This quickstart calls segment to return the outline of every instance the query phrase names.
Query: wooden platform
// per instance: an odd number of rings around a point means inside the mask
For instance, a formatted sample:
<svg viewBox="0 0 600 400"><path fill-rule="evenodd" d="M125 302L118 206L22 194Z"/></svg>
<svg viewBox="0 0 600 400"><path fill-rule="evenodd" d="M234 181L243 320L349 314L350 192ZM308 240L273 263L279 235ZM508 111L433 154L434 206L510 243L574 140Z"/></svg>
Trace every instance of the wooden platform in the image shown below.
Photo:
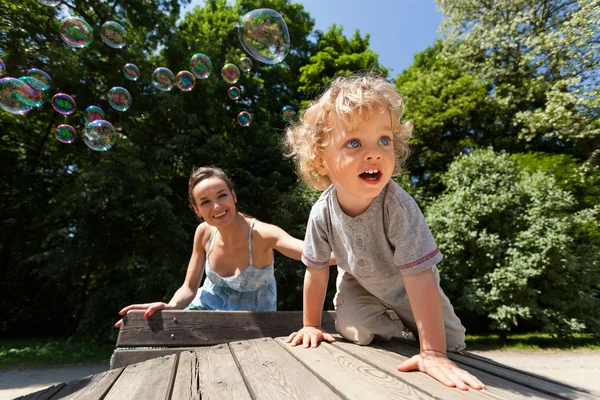
<svg viewBox="0 0 600 400"><path fill-rule="evenodd" d="M492 399L534 398L599 399L600 395L540 376L521 371L469 353L460 354L452 353L448 356L462 367L478 377L487 385L488 389L481 391L470 390L466 392L444 386L421 372L401 373L396 370L397 365L418 352L418 343L402 340L375 343L369 346L360 346L346 342L338 336L338 343L323 343L316 349L292 347L284 342L289 330L301 327L301 313L163 312L154 319L145 320L135 313L130 314L119 335L118 345L140 342L149 347L170 344L171 348L126 350L119 346L114 353L132 351L139 355L151 349L150 355L171 351L175 353L124 366L24 396L22 399L287 399L463 399L471 398ZM327 324L332 324L334 314L328 312L324 317ZM288 326L298 318L300 325ZM269 334L286 330L285 335ZM193 347L185 351L182 346Z"/></svg>

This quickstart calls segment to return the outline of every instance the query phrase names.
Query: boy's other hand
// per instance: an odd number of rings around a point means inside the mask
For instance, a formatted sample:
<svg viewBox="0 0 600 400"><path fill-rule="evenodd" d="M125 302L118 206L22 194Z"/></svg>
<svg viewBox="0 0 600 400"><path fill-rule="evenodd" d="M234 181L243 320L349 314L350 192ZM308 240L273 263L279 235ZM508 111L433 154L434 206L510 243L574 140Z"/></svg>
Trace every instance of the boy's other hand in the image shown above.
<svg viewBox="0 0 600 400"><path fill-rule="evenodd" d="M312 347L315 348L317 347L319 342L325 340L329 342L335 342L335 338L330 334L326 332L320 328L314 327L304 327L297 332L293 332L286 340L286 343L291 343L292 346L295 346L302 342L304 348Z"/></svg>
<svg viewBox="0 0 600 400"><path fill-rule="evenodd" d="M460 368L450 360L442 353L434 351L424 351L416 355L405 361L396 368L400 371L405 372L416 370L424 372L445 385L451 387L456 387L462 390L468 390L468 385L475 389L484 389L485 385L477 378L466 371Z"/></svg>

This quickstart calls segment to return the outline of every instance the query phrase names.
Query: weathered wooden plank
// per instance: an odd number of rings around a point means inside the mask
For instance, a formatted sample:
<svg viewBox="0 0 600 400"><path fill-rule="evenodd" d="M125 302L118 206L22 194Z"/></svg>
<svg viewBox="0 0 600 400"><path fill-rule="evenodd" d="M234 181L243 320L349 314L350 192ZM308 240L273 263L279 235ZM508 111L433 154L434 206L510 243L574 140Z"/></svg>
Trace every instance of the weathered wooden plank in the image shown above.
<svg viewBox="0 0 600 400"><path fill-rule="evenodd" d="M124 316L117 340L117 347L163 346L168 347L179 347L212 345L253 338L285 336L301 328L303 323L301 311L260 312L242 311L181 311L165 310L157 311L154 315L147 319L143 317L144 311L133 310ZM329 311L323 313L323 325L325 329L335 332L335 312Z"/></svg>
<svg viewBox="0 0 600 400"><path fill-rule="evenodd" d="M198 364L195 353L192 351L186 351L179 353L179 360L171 397L172 399L191 400L199 400L201 399L198 382Z"/></svg>
<svg viewBox="0 0 600 400"><path fill-rule="evenodd" d="M162 400L167 399L170 394L176 368L178 356L177 354L162 357L131 365L125 368L116 382L112 387L105 398L106 400L121 399L127 399Z"/></svg>
<svg viewBox="0 0 600 400"><path fill-rule="evenodd" d="M21 396L13 400L47 400L49 399L66 385L65 383L61 383L23 396Z"/></svg>
<svg viewBox="0 0 600 400"><path fill-rule="evenodd" d="M197 348L194 353L196 357L198 367L199 375L198 379L200 388L200 392L203 400L214 399L249 400L251 397L249 392L228 345L222 344L214 346Z"/></svg>
<svg viewBox="0 0 600 400"><path fill-rule="evenodd" d="M496 363L490 363L453 352L448 352L448 357L463 368L470 367L475 370L470 373L477 375L481 371L542 393L547 397L553 398L576 399L597 399L588 393L571 386L567 386L561 383L548 378L533 374ZM395 350L403 354L416 354L418 350L417 344L400 339L396 339L389 342L379 345L383 348L390 350Z"/></svg>
<svg viewBox="0 0 600 400"><path fill-rule="evenodd" d="M309 399L337 399L341 397L305 367L272 338L263 338L230 343L229 346L253 399L281 400L298 399L302 400Z"/></svg>
<svg viewBox="0 0 600 400"><path fill-rule="evenodd" d="M196 349L193 347L179 347L175 348L153 349L141 349L129 350L117 348L114 350L110 368L113 369L125 367L132 364L163 356L180 353L184 351L190 351Z"/></svg>
<svg viewBox="0 0 600 400"><path fill-rule="evenodd" d="M284 342L285 338L277 338L276 341L286 350L333 388L345 398L354 399L432 399L433 397L416 386L409 385L386 371L369 364L345 351L326 342L322 342L317 348L311 348L307 349L300 346L293 347L289 344Z"/></svg>
<svg viewBox="0 0 600 400"><path fill-rule="evenodd" d="M394 375L412 385L420 388L436 398L444 399L448 398L457 399L512 399L551 398L551 397L527 387L522 386L476 369L460 364L458 365L477 377L486 384L487 390L474 390L464 391L447 387L426 374L417 372L406 373L397 371L396 367L402 362L411 356L416 354L416 349L406 352L393 348L386 348L384 344L379 342L370 346L359 346L345 341L341 339L333 345L337 346L363 360L385 370L392 371Z"/></svg>
<svg viewBox="0 0 600 400"><path fill-rule="evenodd" d="M71 400L98 400L103 399L112 386L116 381L122 372L123 368L115 369L71 381L52 397L52 399Z"/></svg>

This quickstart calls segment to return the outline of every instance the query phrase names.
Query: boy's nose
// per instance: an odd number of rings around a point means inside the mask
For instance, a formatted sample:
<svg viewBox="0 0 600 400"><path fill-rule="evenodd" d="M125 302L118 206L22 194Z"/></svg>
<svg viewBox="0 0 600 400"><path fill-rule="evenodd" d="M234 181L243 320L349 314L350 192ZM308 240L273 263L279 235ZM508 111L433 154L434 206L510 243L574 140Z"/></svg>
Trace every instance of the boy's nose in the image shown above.
<svg viewBox="0 0 600 400"><path fill-rule="evenodd" d="M378 150L374 149L370 149L366 151L364 155L364 158L366 161L379 160L381 159L381 154Z"/></svg>

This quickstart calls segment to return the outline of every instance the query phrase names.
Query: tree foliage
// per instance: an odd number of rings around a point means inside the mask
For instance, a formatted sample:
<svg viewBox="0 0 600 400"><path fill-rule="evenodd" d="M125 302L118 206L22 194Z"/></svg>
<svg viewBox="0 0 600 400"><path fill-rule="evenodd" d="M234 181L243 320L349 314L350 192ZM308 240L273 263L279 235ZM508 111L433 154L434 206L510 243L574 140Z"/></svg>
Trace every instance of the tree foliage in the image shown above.
<svg viewBox="0 0 600 400"><path fill-rule="evenodd" d="M587 329L598 329L600 322L600 302L594 291L600 282L600 249L596 236L600 227L600 205L577 211L577 202L573 194L556 182L555 175L539 170L530 172L507 154L486 150L478 150L460 157L451 164L443 179L447 189L427 210L427 219L445 257L440 269L444 287L459 311L487 316L493 329L510 330L523 323L531 327L560 334L566 334Z"/></svg>

